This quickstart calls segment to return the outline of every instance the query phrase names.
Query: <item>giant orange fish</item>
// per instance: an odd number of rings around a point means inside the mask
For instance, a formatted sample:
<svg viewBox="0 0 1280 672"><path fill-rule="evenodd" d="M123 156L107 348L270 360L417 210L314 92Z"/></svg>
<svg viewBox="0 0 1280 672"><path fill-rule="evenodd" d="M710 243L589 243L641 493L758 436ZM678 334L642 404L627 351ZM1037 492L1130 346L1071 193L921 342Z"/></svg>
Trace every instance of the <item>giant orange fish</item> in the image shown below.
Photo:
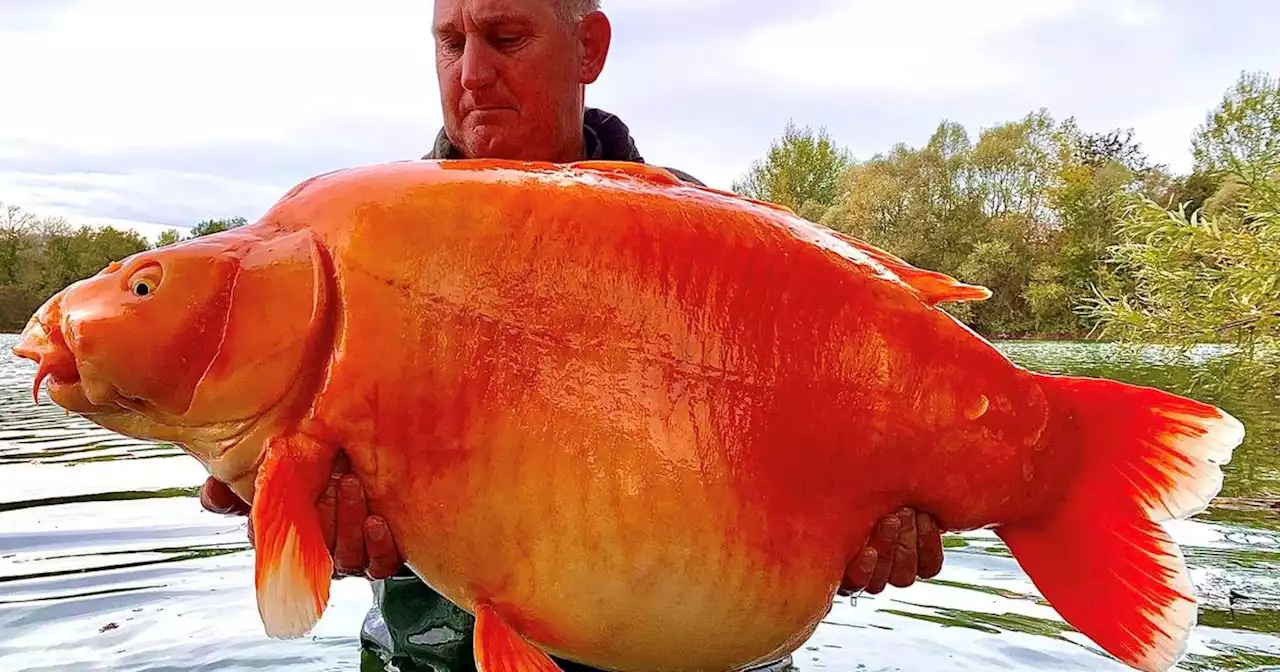
<svg viewBox="0 0 1280 672"><path fill-rule="evenodd" d="M938 307L942 302L986 299L989 291L919 268L856 239L811 224L781 208L680 182L663 170L622 163L553 164L411 161L341 170L295 186L255 224L131 256L56 294L33 316L15 353L40 362L36 380L58 404L122 435L178 443L253 505L258 609L269 636L307 633L325 610L332 566L314 505L339 450L345 450L375 512L386 519L409 566L432 587L476 616L475 653L483 671L556 670L549 653L610 671L736 670L799 648L827 613L844 572L882 514L904 504L935 514L945 530L992 527L1061 617L1120 661L1143 670L1166 670L1180 658L1197 617L1194 591L1178 547L1158 523L1195 514L1221 489L1222 466L1245 435L1241 423L1213 406L1155 390L1105 380L1037 374L1020 367Z"/></svg>

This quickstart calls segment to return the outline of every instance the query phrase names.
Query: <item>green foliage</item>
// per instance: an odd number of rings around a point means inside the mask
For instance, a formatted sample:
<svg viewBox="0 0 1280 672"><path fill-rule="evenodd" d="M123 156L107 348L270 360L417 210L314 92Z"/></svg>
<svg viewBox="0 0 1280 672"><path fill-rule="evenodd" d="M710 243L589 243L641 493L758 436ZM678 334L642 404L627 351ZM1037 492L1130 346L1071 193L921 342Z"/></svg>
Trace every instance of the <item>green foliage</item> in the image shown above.
<svg viewBox="0 0 1280 672"><path fill-rule="evenodd" d="M1116 226L1116 243L1110 247L1091 297L1080 303L1079 313L1096 321L1101 334L1132 344L1160 342L1171 346L1172 359L1183 358L1202 345L1215 344L1226 349L1225 354L1214 357L1191 384L1199 386L1210 380L1220 387L1239 383L1280 389L1280 82L1262 73L1243 73L1196 133L1191 144L1197 170L1174 185L1173 194L1157 200L1151 192L1125 196L1123 216Z"/></svg>
<svg viewBox="0 0 1280 672"><path fill-rule="evenodd" d="M176 229L169 229L164 231L158 236L157 243L157 247L164 247L179 242L181 239L181 235Z"/></svg>
<svg viewBox="0 0 1280 672"><path fill-rule="evenodd" d="M1163 343L1175 346L1174 353L1181 357L1200 344L1230 345L1229 354L1221 357L1207 371L1222 385L1246 379L1280 386L1280 149L1268 152L1251 154L1247 162L1236 162L1210 210L1189 211L1184 207L1169 210L1144 195L1130 196L1118 228L1120 241L1110 249L1106 263L1113 268L1080 310L1097 319L1104 333L1132 343Z"/></svg>
<svg viewBox="0 0 1280 672"><path fill-rule="evenodd" d="M19 329L46 298L72 282L95 274L112 261L148 248L148 242L136 232L106 228L81 227L73 230L62 218L41 218L22 211L18 206L0 206L0 330L11 331Z"/></svg>
<svg viewBox="0 0 1280 672"><path fill-rule="evenodd" d="M1058 124L1046 110L1038 110L1019 120L980 130L975 144L961 125L944 120L923 148L900 145L864 161L852 161L839 180L843 192L819 221L824 225L859 236L916 264L991 288L994 296L986 302L948 308L953 314L985 333L998 335L1081 334L1089 328L1072 309L1073 303L1086 294L1098 259L1112 241L1112 225L1120 215L1115 199L1127 190L1174 189L1162 168L1150 166L1131 132L1085 133L1070 118Z"/></svg>
<svg viewBox="0 0 1280 672"><path fill-rule="evenodd" d="M84 226L73 229L63 218L39 217L16 206L0 204L0 333L20 330L30 316L50 296L68 285L97 273L111 262L151 248L150 242L134 231ZM236 219L208 220L192 230L190 238L244 225L247 220ZM182 238L176 230L167 230L159 236L158 246L176 243Z"/></svg>
<svg viewBox="0 0 1280 672"><path fill-rule="evenodd" d="M1274 236L1277 214L1270 157L1280 154L1280 82L1262 73L1243 74L1191 139L1196 168L1183 176L1150 162L1130 128L1087 132L1071 117L1058 122L1043 108L1017 120L980 130L974 142L963 126L944 120L922 148L898 144L863 161L844 156L825 164L809 159L817 146L833 147L829 138L791 126L734 190L793 207L798 201L793 184L835 184L802 210L802 216L869 241L915 264L990 288L994 296L985 302L945 307L949 312L988 336L1084 336L1096 332L1120 339L1191 343L1228 340L1242 353L1231 362L1261 361L1259 353L1274 352L1280 280ZM832 171L826 180L812 174L819 169Z"/></svg>
<svg viewBox="0 0 1280 672"><path fill-rule="evenodd" d="M194 238L219 232L246 225L248 221L242 217L227 219L212 219L202 221L190 229L189 234L190 238Z"/></svg>
<svg viewBox="0 0 1280 672"><path fill-rule="evenodd" d="M1262 72L1242 73L1232 88L1228 90L1220 104L1207 115L1205 123L1198 129L1192 141L1192 152L1198 170L1207 173L1238 172L1250 165L1257 165L1280 150L1280 81Z"/></svg>
<svg viewBox="0 0 1280 672"><path fill-rule="evenodd" d="M788 122L780 139L774 142L765 158L754 163L744 178L733 185L734 191L750 197L788 207L801 216L817 221L839 195L838 179L841 171L849 162L848 151L833 144L824 129L797 128L794 123Z"/></svg>

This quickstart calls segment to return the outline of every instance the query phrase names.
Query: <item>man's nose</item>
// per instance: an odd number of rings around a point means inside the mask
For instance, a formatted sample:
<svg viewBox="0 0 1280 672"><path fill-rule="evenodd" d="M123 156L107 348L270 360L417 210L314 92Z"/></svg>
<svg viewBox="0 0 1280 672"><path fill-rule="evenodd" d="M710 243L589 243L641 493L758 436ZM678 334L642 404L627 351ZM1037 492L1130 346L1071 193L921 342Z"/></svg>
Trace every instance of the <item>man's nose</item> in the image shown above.
<svg viewBox="0 0 1280 672"><path fill-rule="evenodd" d="M461 83L466 90L474 90L483 88L493 83L496 77L496 69L493 63L493 52L483 40L473 40L466 41L462 58Z"/></svg>

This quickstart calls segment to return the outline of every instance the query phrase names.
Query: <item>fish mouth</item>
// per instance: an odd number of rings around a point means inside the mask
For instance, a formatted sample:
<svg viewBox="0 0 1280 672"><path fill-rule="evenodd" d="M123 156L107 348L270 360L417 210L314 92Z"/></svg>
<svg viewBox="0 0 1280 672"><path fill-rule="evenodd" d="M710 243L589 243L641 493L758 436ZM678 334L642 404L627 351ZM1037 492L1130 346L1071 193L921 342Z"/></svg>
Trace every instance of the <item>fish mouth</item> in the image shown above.
<svg viewBox="0 0 1280 672"><path fill-rule="evenodd" d="M32 389L33 400L38 404L41 385L46 382L49 399L69 413L75 413L112 431L135 437L178 442L185 447L197 445L196 457L212 464L221 459L257 427L258 418L222 423L205 427L188 427L170 418L154 418L155 410L147 401L127 396L108 383L94 379L91 365L84 372L60 326L60 304L55 301L28 321L12 351L15 356L35 362L38 366Z"/></svg>
<svg viewBox="0 0 1280 672"><path fill-rule="evenodd" d="M51 387L62 387L76 385L80 380L79 371L73 355L67 346L60 330L56 329L51 332L37 314L30 319L20 335L19 343L11 349L15 356L35 362L38 367L32 390L33 400L38 404L40 387L45 380L49 378Z"/></svg>
<svg viewBox="0 0 1280 672"><path fill-rule="evenodd" d="M17 357L35 362L37 370L32 387L32 400L38 404L41 385L48 381L48 396L58 405L70 412L85 415L97 415L122 412L127 409L111 402L117 399L101 400L93 398L86 390L77 361L60 328L48 324L57 324L59 311L56 301L45 311L48 315L35 315L28 321L19 338L19 343L10 350ZM111 397L120 396L112 392Z"/></svg>

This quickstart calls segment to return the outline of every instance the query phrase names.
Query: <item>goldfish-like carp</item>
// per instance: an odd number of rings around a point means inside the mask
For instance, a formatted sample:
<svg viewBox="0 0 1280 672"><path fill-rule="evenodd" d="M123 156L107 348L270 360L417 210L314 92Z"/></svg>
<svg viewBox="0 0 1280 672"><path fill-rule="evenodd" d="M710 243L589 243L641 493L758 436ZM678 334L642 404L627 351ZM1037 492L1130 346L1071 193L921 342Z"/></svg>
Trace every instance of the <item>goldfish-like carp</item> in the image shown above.
<svg viewBox="0 0 1280 672"><path fill-rule="evenodd" d="M1222 486L1221 467L1244 437L1243 425L1218 408L1160 391L1101 379L1038 374L1022 368L938 307L945 302L986 300L990 291L917 267L855 238L808 223L784 208L681 182L664 170L628 163L533 164L496 161L410 161L336 171L298 184L254 224L132 255L57 293L32 317L15 352L40 363L34 384L61 406L119 434L177 443L252 504L258 607L269 636L300 636L311 629L326 608L332 567L315 506L341 449L364 485L370 510L386 519L408 566L437 591L476 616L475 653L484 672L557 669L549 654L611 671L738 670L798 649L827 614L844 573L884 513L905 504L935 515L944 530L993 528L1053 609L1116 659L1141 670L1167 670L1182 656L1198 609L1179 547L1158 523L1202 511Z"/></svg>

